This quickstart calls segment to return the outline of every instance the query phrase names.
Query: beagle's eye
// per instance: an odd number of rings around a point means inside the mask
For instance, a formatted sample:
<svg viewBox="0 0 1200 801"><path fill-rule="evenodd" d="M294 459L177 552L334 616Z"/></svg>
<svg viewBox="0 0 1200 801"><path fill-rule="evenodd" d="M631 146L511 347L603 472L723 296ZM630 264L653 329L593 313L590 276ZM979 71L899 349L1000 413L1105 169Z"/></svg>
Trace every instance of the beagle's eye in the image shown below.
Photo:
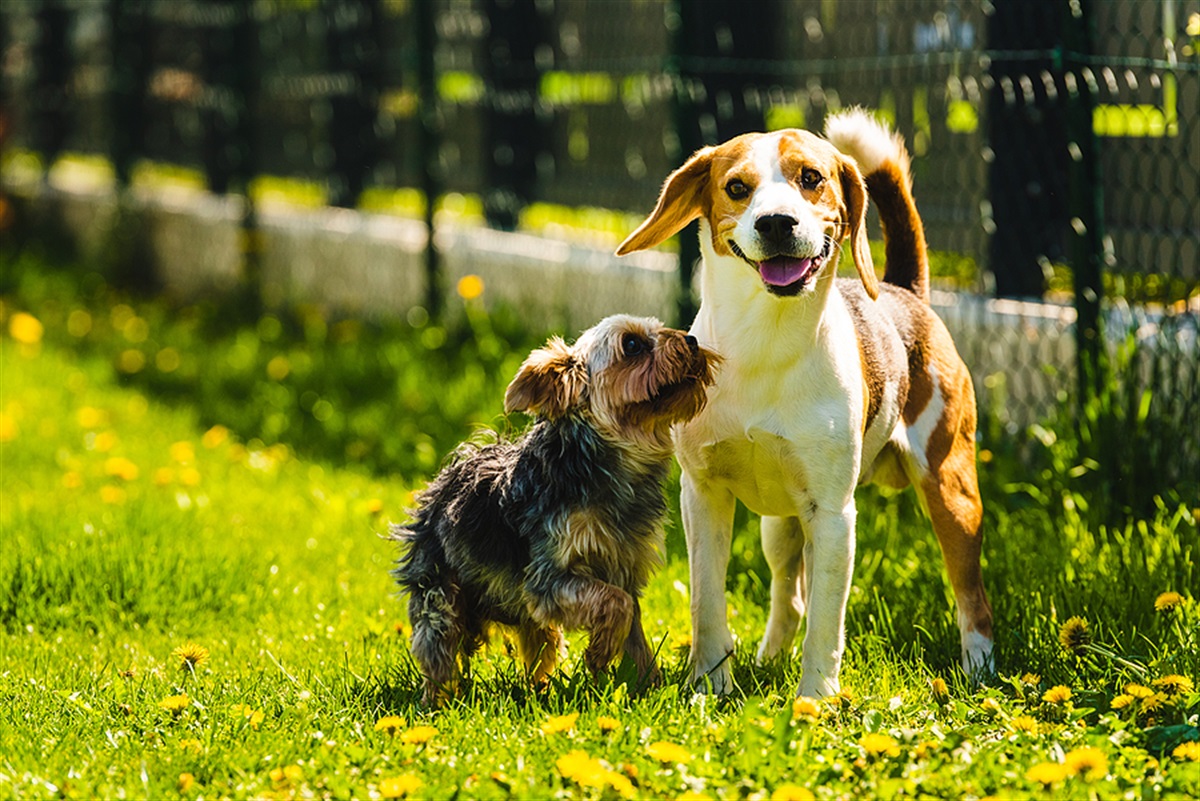
<svg viewBox="0 0 1200 801"><path fill-rule="evenodd" d="M740 179L733 179L726 185L725 190L729 197L736 200L746 198L750 193L750 187Z"/></svg>
<svg viewBox="0 0 1200 801"><path fill-rule="evenodd" d="M806 168L801 171L800 180L802 188L808 190L814 190L821 184L824 179L822 175L816 170L812 168Z"/></svg>
<svg viewBox="0 0 1200 801"><path fill-rule="evenodd" d="M649 344L642 338L632 333L628 333L622 336L621 345L623 354L627 357L631 357L639 355L649 350Z"/></svg>

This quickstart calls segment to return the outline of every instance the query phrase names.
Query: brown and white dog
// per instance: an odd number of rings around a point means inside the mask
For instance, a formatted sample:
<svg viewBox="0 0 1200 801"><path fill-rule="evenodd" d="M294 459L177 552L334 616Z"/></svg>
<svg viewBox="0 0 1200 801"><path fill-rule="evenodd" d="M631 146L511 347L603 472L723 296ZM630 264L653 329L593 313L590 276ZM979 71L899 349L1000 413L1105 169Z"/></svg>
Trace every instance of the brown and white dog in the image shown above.
<svg viewBox="0 0 1200 801"><path fill-rule="evenodd" d="M928 265L923 227L912 197L908 155L901 139L859 109L829 118L824 139L800 129L745 135L699 151L667 178L653 213L619 246L618 255L656 246L698 217L703 261L700 276L701 305L691 331L701 345L721 353L725 362L703 412L674 430L682 477L682 507L691 576L692 676L699 687L724 694L732 689L725 588L736 499L762 516L762 544L772 573L770 614L757 656L760 662L790 652L800 619L808 611L799 694L818 697L837 693L844 646L844 619L855 550L855 486L871 480L895 487L915 486L939 541L957 602L964 668L975 678L992 670L992 613L982 583L980 560L982 510L975 467L975 401L971 378L944 326L929 306ZM882 284L874 274L865 221L868 194L878 207L885 237L886 267ZM847 236L859 279L834 279L841 243Z"/></svg>

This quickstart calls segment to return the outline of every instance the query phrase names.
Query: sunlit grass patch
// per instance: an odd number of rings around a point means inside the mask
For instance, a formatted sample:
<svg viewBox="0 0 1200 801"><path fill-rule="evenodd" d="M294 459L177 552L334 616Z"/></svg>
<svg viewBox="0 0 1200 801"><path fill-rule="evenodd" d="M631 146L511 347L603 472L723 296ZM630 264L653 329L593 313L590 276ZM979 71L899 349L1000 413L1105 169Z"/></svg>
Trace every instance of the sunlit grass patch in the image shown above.
<svg viewBox="0 0 1200 801"><path fill-rule="evenodd" d="M862 796L1149 798L1200 796L1200 714L1195 515L1163 501L1154 516L1100 530L1080 518L1006 495L1021 467L998 458L985 475L985 574L995 609L1000 676L986 688L972 688L958 668L957 630L937 543L911 497L861 492L856 573L849 601L844 692L831 699L797 698L799 659L755 665L769 583L753 520L739 511L728 590L738 692L729 700L693 696L687 681L689 587L677 510L669 523L667 560L642 599L645 624L663 667L664 687L639 693L630 663L593 683L580 661L580 638L544 690L533 689L499 637L479 654L462 697L435 714L419 707L420 680L407 649L408 626L388 570L396 554L382 537L450 443L498 417L504 383L525 352L489 318L458 332L423 323L386 329L326 319L314 310L221 323L219 309L183 309L103 291L81 293L48 279L27 284L0 304L0 698L0 797L465 797L838 798ZM356 459L328 429L333 420L380 445ZM334 409L324 422L299 401L310 390ZM123 372L121 354L133 347L145 357L139 372ZM397 422L406 417L434 424L434 435ZM430 458L392 457L422 447Z"/></svg>

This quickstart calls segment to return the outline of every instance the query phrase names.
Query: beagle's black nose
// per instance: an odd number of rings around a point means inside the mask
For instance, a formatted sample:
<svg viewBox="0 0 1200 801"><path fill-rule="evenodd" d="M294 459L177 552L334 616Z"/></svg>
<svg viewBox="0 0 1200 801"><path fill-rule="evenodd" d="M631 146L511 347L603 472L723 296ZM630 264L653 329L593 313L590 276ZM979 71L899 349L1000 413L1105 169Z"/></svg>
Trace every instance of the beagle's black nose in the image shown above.
<svg viewBox="0 0 1200 801"><path fill-rule="evenodd" d="M776 241L782 241L790 238L797 223L797 219L785 214L767 214L758 218L755 222L755 229L760 235L769 240Z"/></svg>

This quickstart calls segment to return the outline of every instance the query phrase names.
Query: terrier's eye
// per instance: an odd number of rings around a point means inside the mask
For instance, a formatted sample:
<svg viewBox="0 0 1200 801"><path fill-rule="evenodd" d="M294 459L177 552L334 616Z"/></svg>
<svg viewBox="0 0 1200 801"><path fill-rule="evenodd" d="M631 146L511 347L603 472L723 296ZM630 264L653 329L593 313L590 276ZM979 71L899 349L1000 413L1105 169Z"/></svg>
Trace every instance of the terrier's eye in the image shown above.
<svg viewBox="0 0 1200 801"><path fill-rule="evenodd" d="M817 188L825 178L816 170L811 168L806 168L802 170L800 177L801 187L807 190L813 190Z"/></svg>
<svg viewBox="0 0 1200 801"><path fill-rule="evenodd" d="M648 343L640 337L634 334L626 334L622 337L621 344L623 353L627 358L641 354L649 349Z"/></svg>
<svg viewBox="0 0 1200 801"><path fill-rule="evenodd" d="M726 185L725 190L729 197L736 200L746 198L750 193L750 187L740 179L733 179Z"/></svg>

